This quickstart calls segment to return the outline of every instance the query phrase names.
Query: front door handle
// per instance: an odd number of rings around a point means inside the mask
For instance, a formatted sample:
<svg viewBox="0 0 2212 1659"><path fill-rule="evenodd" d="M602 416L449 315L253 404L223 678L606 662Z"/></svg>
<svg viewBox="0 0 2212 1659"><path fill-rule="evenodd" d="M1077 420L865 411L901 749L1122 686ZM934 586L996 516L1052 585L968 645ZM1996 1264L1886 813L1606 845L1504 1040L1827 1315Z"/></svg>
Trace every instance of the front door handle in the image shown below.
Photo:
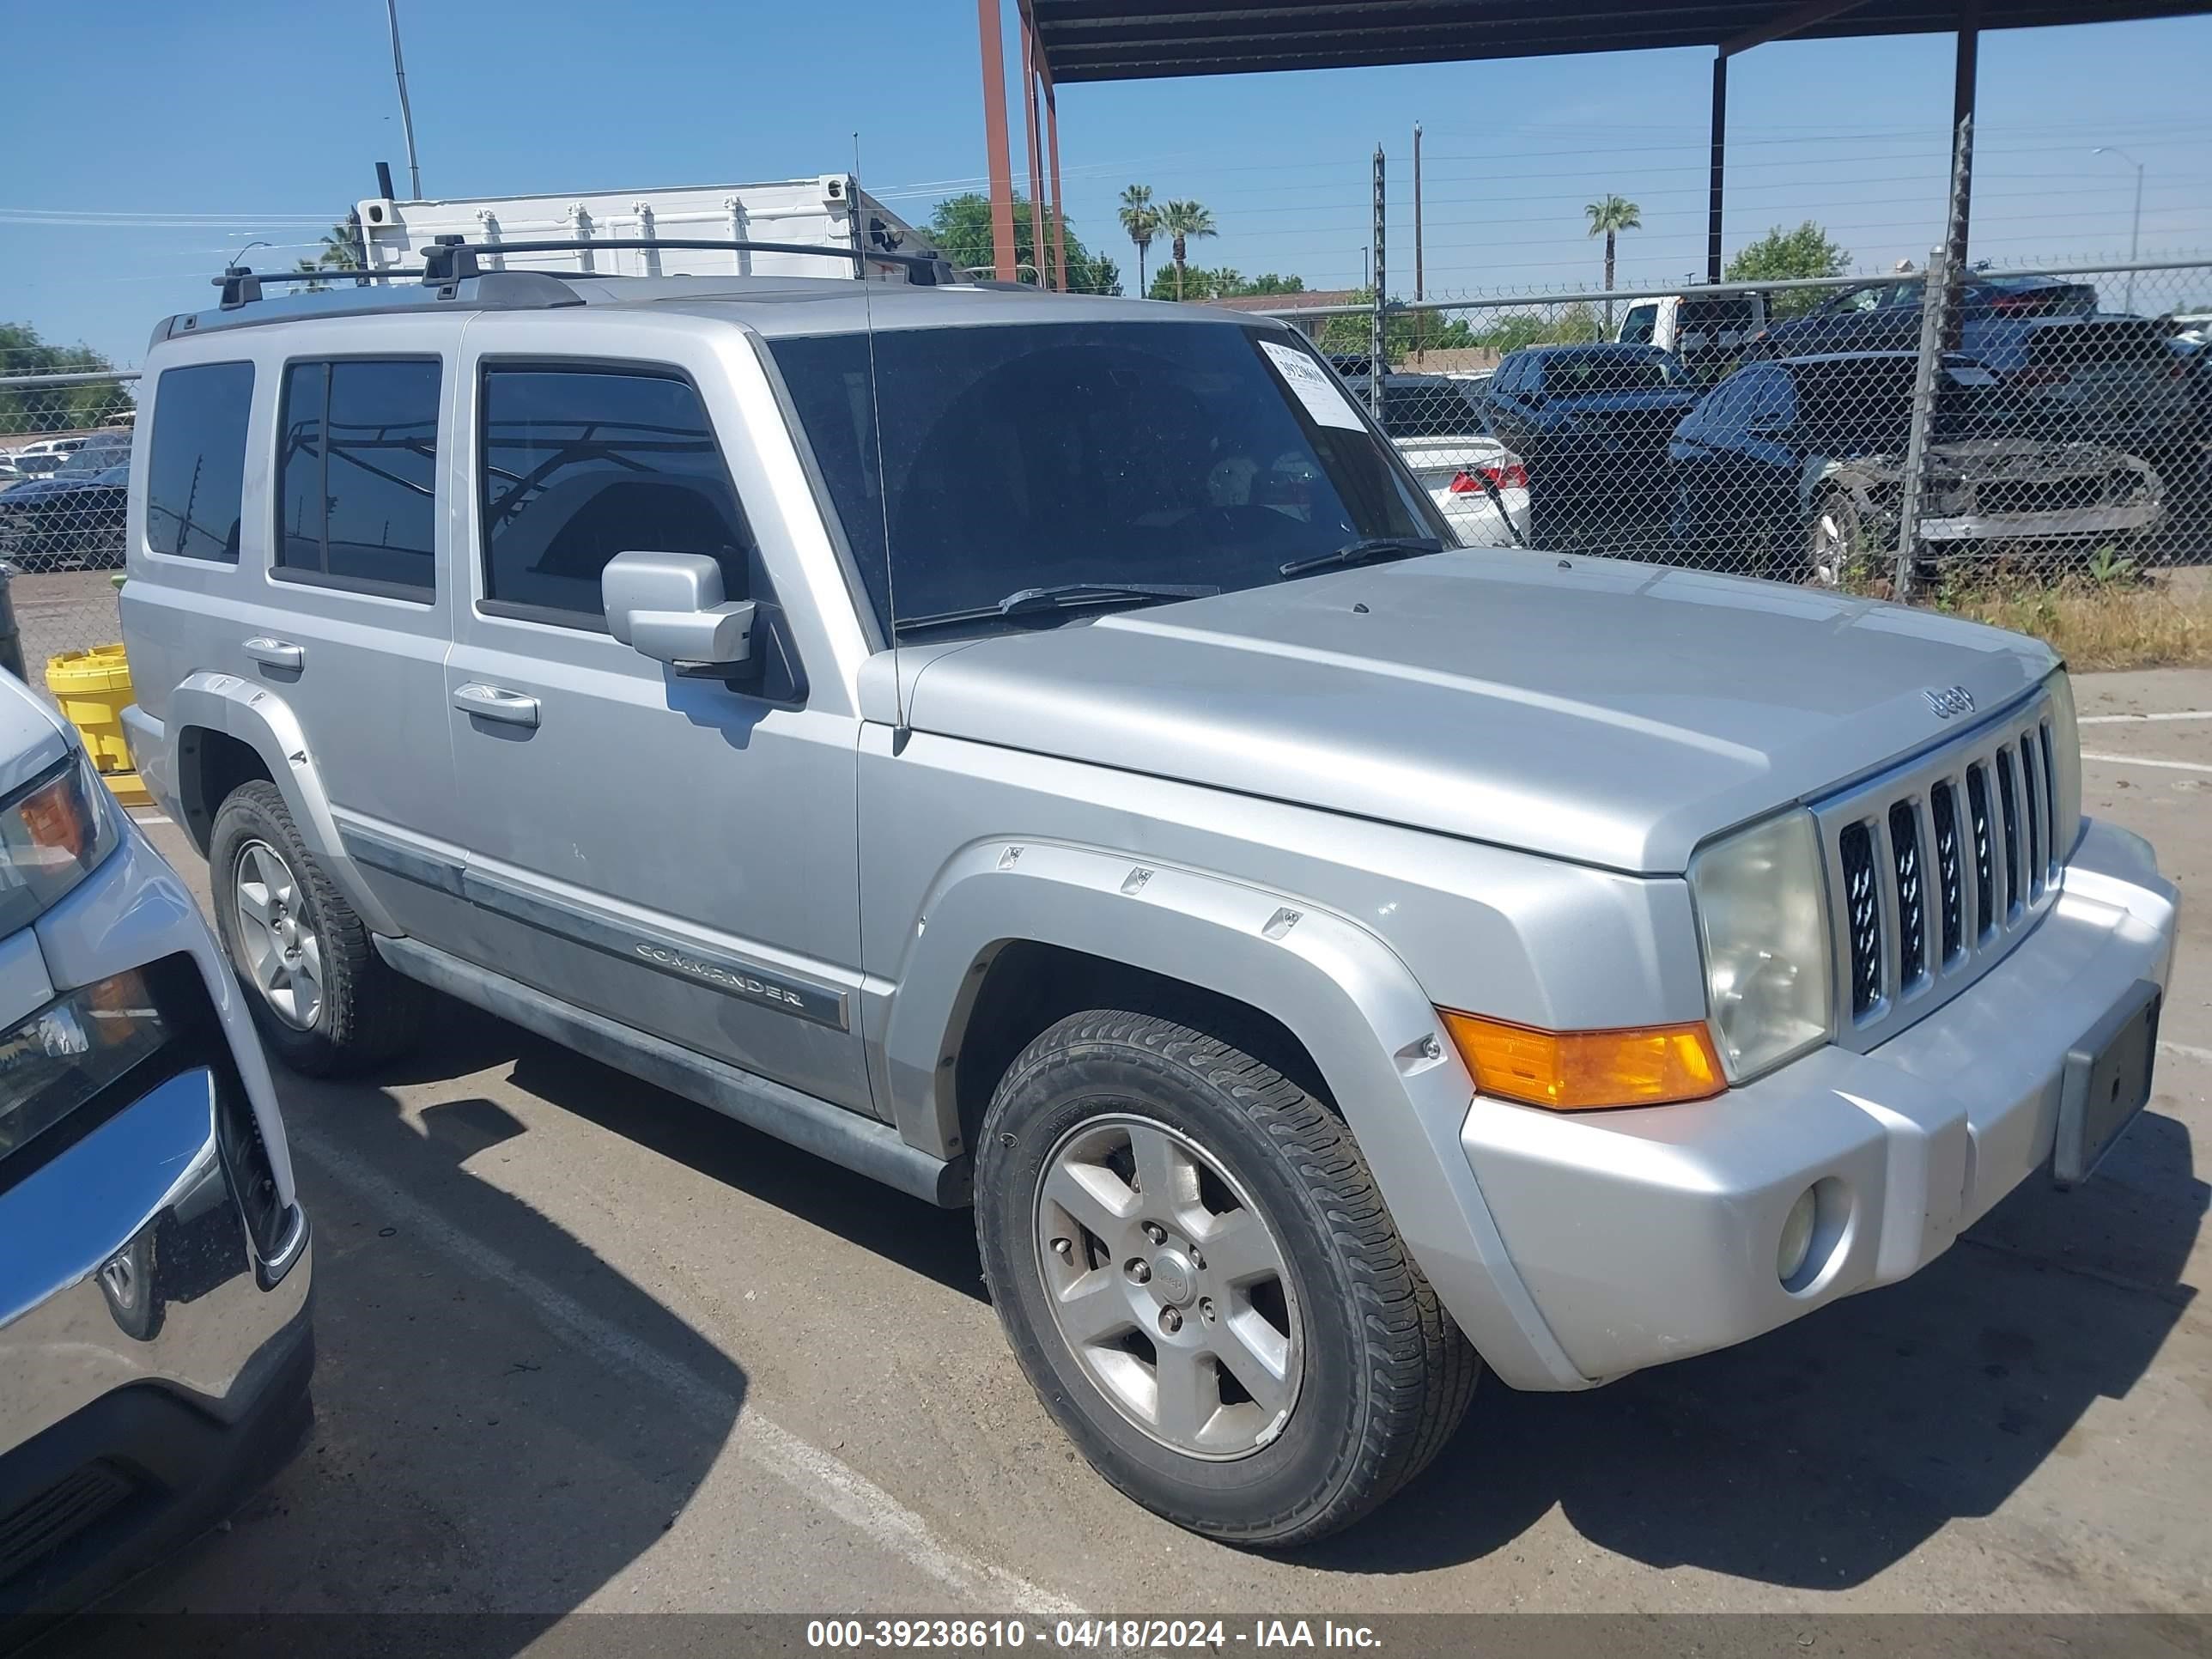
<svg viewBox="0 0 2212 1659"><path fill-rule="evenodd" d="M502 688L479 682L462 684L452 695L453 706L476 717L534 729L539 725L539 704L537 699Z"/></svg>
<svg viewBox="0 0 2212 1659"><path fill-rule="evenodd" d="M241 648L245 655L252 660L270 667L295 671L302 669L305 653L300 645L266 636L257 636L245 641Z"/></svg>

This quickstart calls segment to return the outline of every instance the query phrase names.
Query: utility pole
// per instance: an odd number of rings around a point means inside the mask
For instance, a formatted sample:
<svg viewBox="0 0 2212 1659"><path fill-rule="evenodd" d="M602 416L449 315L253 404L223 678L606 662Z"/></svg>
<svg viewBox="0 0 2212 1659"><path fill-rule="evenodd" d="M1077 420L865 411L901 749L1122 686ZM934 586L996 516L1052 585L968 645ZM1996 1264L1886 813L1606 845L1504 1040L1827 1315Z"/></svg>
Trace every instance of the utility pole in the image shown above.
<svg viewBox="0 0 2212 1659"><path fill-rule="evenodd" d="M392 50L403 122L403 131L410 178L411 198L418 201L423 199L396 12L396 0L386 0Z"/></svg>
<svg viewBox="0 0 2212 1659"><path fill-rule="evenodd" d="M1415 270L1414 274L1415 301L1425 299L1425 272L1422 192L1422 127L1417 121L1413 128L1413 203Z"/></svg>
<svg viewBox="0 0 2212 1659"><path fill-rule="evenodd" d="M2133 166L2136 173L2133 217L2131 222L2130 263L2132 267L2139 257L2140 227L2145 165L2123 149L2109 145L2095 147L2093 154L2113 155ZM2128 275L2124 309L2131 313L2133 309L2132 295L2135 275L2132 269Z"/></svg>

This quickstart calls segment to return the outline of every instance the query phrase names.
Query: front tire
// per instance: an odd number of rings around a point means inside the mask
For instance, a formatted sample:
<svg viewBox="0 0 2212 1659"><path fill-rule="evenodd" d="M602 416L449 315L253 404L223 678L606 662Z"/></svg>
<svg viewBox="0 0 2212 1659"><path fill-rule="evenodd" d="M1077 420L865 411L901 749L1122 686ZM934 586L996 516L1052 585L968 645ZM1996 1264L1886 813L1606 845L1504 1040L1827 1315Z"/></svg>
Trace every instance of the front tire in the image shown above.
<svg viewBox="0 0 2212 1659"><path fill-rule="evenodd" d="M378 957L368 929L307 850L280 792L272 782L254 780L227 797L215 818L208 855L217 931L266 1046L294 1070L317 1078L351 1073L391 1058L411 1045L419 1025L424 994Z"/></svg>
<svg viewBox="0 0 2212 1659"><path fill-rule="evenodd" d="M1465 1413L1480 1365L1404 1248L1356 1141L1334 1112L1280 1073L1229 1042L1161 1015L1103 1008L1068 1016L1032 1041L1001 1079L982 1126L976 1178L976 1223L986 1275L1009 1343L1045 1406L1099 1473L1136 1502L1197 1534L1236 1544L1278 1549L1310 1542L1354 1522L1414 1477L1447 1442Z"/></svg>

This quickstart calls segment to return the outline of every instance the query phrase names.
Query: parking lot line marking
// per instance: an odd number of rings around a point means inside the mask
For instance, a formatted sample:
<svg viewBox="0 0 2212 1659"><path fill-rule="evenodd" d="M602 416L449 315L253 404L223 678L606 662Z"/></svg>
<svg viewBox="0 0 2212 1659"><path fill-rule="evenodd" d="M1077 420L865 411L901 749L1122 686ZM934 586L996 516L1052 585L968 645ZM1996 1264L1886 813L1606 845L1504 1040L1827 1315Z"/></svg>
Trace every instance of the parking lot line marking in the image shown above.
<svg viewBox="0 0 2212 1659"><path fill-rule="evenodd" d="M2159 1047L2162 1051L2212 1065L2212 1049L2161 1039Z"/></svg>
<svg viewBox="0 0 2212 1659"><path fill-rule="evenodd" d="M135 811L131 814L135 821L142 824L169 824L174 821L169 817L163 814L143 811Z"/></svg>
<svg viewBox="0 0 2212 1659"><path fill-rule="evenodd" d="M1079 1617L1085 1609L1000 1567L965 1554L937 1536L926 1519L842 1461L789 1431L680 1362L529 1273L497 1249L463 1230L318 1133L294 1128L288 1139L311 1158L319 1174L347 1189L356 1199L404 1223L409 1232L524 1298L552 1331L620 1364L666 1391L711 1424L737 1419L731 1439L748 1462L776 1477L939 1583L983 1606L1057 1617Z"/></svg>
<svg viewBox="0 0 2212 1659"><path fill-rule="evenodd" d="M2131 724L2136 723L2212 720L2212 710L2178 711L2082 716L2077 721L2077 725Z"/></svg>
<svg viewBox="0 0 2212 1659"><path fill-rule="evenodd" d="M2081 754L2083 760L2111 763L2204 773L2212 773L2212 764L2090 752L2085 750Z"/></svg>

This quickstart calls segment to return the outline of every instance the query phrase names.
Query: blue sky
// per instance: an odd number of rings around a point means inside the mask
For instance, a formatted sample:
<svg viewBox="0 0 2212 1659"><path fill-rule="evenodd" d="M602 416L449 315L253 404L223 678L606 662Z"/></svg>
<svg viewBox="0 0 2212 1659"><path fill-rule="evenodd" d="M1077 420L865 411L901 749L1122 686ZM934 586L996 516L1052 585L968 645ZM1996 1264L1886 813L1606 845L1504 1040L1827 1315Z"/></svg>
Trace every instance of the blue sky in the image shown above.
<svg viewBox="0 0 2212 1659"><path fill-rule="evenodd" d="M1300 274L1314 288L1357 283L1366 232L1369 156L1379 142L1389 154L1393 289L1411 289L1410 126L1425 125L1427 276L1431 294L1595 282L1600 252L1583 234L1582 204L1608 190L1639 201L1646 229L1623 238L1622 280L1671 280L1702 265L1709 52L1688 52L1068 87L1060 93L1061 148L1071 222L1134 277L1133 252L1112 220L1121 186L1135 180L1212 207L1223 234L1194 250L1199 263ZM36 24L11 24L9 94L1 111L0 316L135 363L156 317L209 302L206 278L249 240L264 267L287 264L372 185L376 159L405 173L381 0L201 0L191 6L114 0ZM859 130L864 184L918 222L943 193L979 185L983 162L974 7L836 0L800 7L672 0L399 0L426 192L463 195L769 179L848 169ZM2212 252L2212 18L1989 34L1984 40L1975 254L2008 262L2109 258L2127 249L2135 174L2095 145L2119 145L2145 163L2144 254ZM1730 250L1774 223L1817 217L1870 270L1924 253L1939 228L1952 78L1948 38L1763 46L1732 69Z"/></svg>

